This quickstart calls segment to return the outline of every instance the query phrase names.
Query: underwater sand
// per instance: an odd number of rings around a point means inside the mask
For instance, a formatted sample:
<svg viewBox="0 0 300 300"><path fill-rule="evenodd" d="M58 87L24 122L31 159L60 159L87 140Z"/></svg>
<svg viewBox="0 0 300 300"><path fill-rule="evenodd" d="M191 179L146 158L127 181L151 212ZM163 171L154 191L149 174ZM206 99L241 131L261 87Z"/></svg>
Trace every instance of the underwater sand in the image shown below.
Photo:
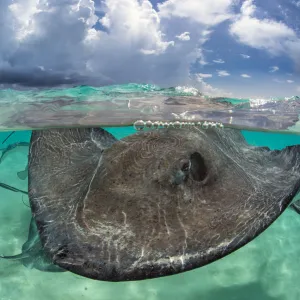
<svg viewBox="0 0 300 300"><path fill-rule="evenodd" d="M68 299L107 300L231 300L264 300L279 299L296 300L300 299L300 215L288 208L271 226L252 242L226 257L202 268L172 276L142 281L114 283L95 281L78 276L69 272L61 273L48 273L28 269L19 263L0 259L0 300L38 299L49 300ZM18 254L23 244L27 238L30 219L30 209L22 203L22 194L0 189L0 254L11 255ZM17 172L23 170L26 164L28 149L23 151L11 153L0 165L0 181L27 191L27 180L23 181L18 179ZM282 136L275 134L268 135L264 133L245 133L246 138L249 143L268 146L272 148L280 148L292 144L300 144L300 136ZM19 141L29 141L30 132L17 132L3 146ZM119 138L135 131L131 127L125 130L115 129L109 130ZM0 143L4 140L8 133L0 133ZM24 194L23 201L28 205L28 198Z"/></svg>

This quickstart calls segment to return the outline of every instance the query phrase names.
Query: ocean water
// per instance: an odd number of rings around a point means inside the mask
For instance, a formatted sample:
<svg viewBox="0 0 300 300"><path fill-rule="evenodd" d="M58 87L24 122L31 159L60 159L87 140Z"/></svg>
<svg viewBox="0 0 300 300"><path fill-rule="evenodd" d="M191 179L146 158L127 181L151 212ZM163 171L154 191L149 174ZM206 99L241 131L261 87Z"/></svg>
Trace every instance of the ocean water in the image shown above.
<svg viewBox="0 0 300 300"><path fill-rule="evenodd" d="M17 299L32 300L38 299L51 300L63 299L112 300L210 300L251 300L256 299L263 300L280 299L295 300L300 299L300 287L299 283L300 273L300 237L299 233L300 223L300 215L288 208L275 222L260 235L245 246L229 255L204 267L176 275L143 281L123 282L115 283L96 281L81 277L69 272L61 273L42 272L34 269L28 269L17 261L11 261L0 259L0 300L13 300ZM0 187L0 254L11 255L20 253L23 244L27 238L31 215L27 196ZM0 182L27 192L27 179L23 180L18 178L17 173L25 169L27 161L28 147L21 147L11 152L0 162ZM281 149L286 146L300 144L300 134L289 134L241 130L248 144L259 146L267 146L273 149ZM0 147L4 149L9 145L18 142L29 142L31 131L21 130L11 135ZM119 139L136 132L133 126L121 127L105 127ZM6 139L10 131L0 132L0 144ZM120 92L115 88L107 87L107 92L110 96L114 93ZM185 96L189 96L190 91L177 89L181 93L186 92ZM249 99L243 99L243 103L249 103ZM129 93L133 92L128 86ZM237 102L239 99L230 99Z"/></svg>

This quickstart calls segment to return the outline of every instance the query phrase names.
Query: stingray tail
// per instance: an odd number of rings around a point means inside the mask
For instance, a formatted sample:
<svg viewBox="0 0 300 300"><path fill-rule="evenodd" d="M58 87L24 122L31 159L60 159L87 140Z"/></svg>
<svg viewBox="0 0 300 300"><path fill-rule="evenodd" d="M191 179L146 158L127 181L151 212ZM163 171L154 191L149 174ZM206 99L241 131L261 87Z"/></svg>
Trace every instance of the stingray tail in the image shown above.
<svg viewBox="0 0 300 300"><path fill-rule="evenodd" d="M28 257L30 256L26 253L21 253L16 255L10 256L8 256L0 255L0 258L11 260L20 260Z"/></svg>
<svg viewBox="0 0 300 300"><path fill-rule="evenodd" d="M28 194L28 192L22 190L6 184L4 183L0 183L0 187L1 187L8 190L15 192L19 192L24 194Z"/></svg>
<svg viewBox="0 0 300 300"><path fill-rule="evenodd" d="M3 144L16 132L14 131L13 131L3 140L2 144Z"/></svg>

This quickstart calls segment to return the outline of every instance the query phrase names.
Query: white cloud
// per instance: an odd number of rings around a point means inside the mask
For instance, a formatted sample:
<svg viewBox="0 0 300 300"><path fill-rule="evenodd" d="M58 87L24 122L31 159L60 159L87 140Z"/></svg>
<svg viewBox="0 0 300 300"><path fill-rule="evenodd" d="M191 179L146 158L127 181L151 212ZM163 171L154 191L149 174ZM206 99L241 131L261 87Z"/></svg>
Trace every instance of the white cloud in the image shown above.
<svg viewBox="0 0 300 300"><path fill-rule="evenodd" d="M202 24L209 25L215 25L233 17L233 14L231 10L235 0L220 0L216 1L206 0L167 0L165 2L158 4L159 11L160 16L166 18L176 17L183 18L187 18L191 20Z"/></svg>
<svg viewBox="0 0 300 300"><path fill-rule="evenodd" d="M99 21L109 29L110 35L103 34L103 38L108 39L109 43L113 38L114 42L118 38L120 42L120 46L124 46L135 50L139 50L146 54L161 54L165 52L167 48L174 45L174 41L164 39L164 35L160 27L160 19L157 12L153 8L150 2L146 0L141 2L136 0L106 0L105 13L105 16ZM102 43L102 48L105 47Z"/></svg>
<svg viewBox="0 0 300 300"><path fill-rule="evenodd" d="M279 67L277 66L272 66L271 68L270 66L270 71L269 72L273 73L279 70Z"/></svg>
<svg viewBox="0 0 300 300"><path fill-rule="evenodd" d="M99 21L106 30L97 30L93 27L98 21L93 0L50 0L46 1L26 0L15 0L12 6L10 0L1 0L0 5L1 16L0 37L0 82L20 82L28 84L52 83L101 84L113 83L144 82L167 86L183 85L188 83L190 79L190 65L196 62L200 65L206 64L202 51L201 46L209 37L212 31L205 25L191 23L189 19L179 22L177 17L168 16L168 20L153 8L149 0L106 0L97 6L97 13L101 13L102 17ZM174 40L175 35L182 36L178 39Z"/></svg>
<svg viewBox="0 0 300 300"><path fill-rule="evenodd" d="M249 55L241 54L240 54L243 58L248 59L251 57Z"/></svg>
<svg viewBox="0 0 300 300"><path fill-rule="evenodd" d="M233 94L229 92L222 89L216 88L205 82L203 78L198 74L194 74L192 77L195 83L193 84L199 86L200 90L204 92L203 93L217 97L218 96L225 96L229 97Z"/></svg>
<svg viewBox="0 0 300 300"><path fill-rule="evenodd" d="M213 60L214 63L218 63L221 64L225 63L225 61L221 59L216 59L218 60Z"/></svg>
<svg viewBox="0 0 300 300"><path fill-rule="evenodd" d="M0 37L0 80L18 80L31 84L38 81L57 83L96 84L112 83L145 82L166 86L187 85L191 83L190 65L200 67L207 64L204 54L203 44L211 38L213 30L217 30L214 26L225 20L231 19L235 23L240 20L241 16L235 19L231 7L238 0L167 0L158 5L157 12L149 0L108 0L98 1L97 12L93 0L13 0L1 0L0 5L1 16ZM216 89L202 80L213 76L198 68L198 78L202 79L195 82L196 87L212 92ZM251 11L251 7L244 6L243 13L250 18L254 18ZM222 77L231 75L227 71L221 70L213 75ZM215 63L224 63L223 59L215 59ZM102 30L97 29L100 21ZM293 55L297 57L297 47ZM216 68L224 68L221 64ZM101 15L101 21L97 16Z"/></svg>
<svg viewBox="0 0 300 300"><path fill-rule="evenodd" d="M228 76L231 74L229 73L225 70L218 70L217 73L218 71L218 76L223 77Z"/></svg>
<svg viewBox="0 0 300 300"><path fill-rule="evenodd" d="M176 35L176 39L177 38L182 41L188 41L190 40L190 36L189 34L191 33L187 32L185 32L179 35Z"/></svg>
<svg viewBox="0 0 300 300"><path fill-rule="evenodd" d="M300 1L294 1L292 2L295 6L300 8Z"/></svg>
<svg viewBox="0 0 300 300"><path fill-rule="evenodd" d="M279 83L284 83L284 81L283 80L275 79L277 78L273 79L274 82Z"/></svg>
<svg viewBox="0 0 300 300"><path fill-rule="evenodd" d="M201 78L211 78L212 76L212 74L198 73L195 74L195 75L200 77Z"/></svg>
<svg viewBox="0 0 300 300"><path fill-rule="evenodd" d="M253 5L253 1L251 0L245 0L242 5L241 8L241 14L245 16L249 16L253 15L253 12L254 14L256 7Z"/></svg>
<svg viewBox="0 0 300 300"><path fill-rule="evenodd" d="M287 83L294 83L294 81L292 80L287 80Z"/></svg>
<svg viewBox="0 0 300 300"><path fill-rule="evenodd" d="M209 40L211 33L212 35L213 30L209 30L205 29L201 32L201 35L199 41L200 44L204 44L207 40ZM205 50L208 51L210 50ZM211 51L212 53L212 50Z"/></svg>
<svg viewBox="0 0 300 300"><path fill-rule="evenodd" d="M284 54L286 54L292 58L300 68L300 40L296 33L284 23L269 19L259 19L255 16L256 10L256 6L254 5L252 0L247 0L243 2L240 14L230 26L230 33L241 43L257 49L265 50L274 56Z"/></svg>
<svg viewBox="0 0 300 300"><path fill-rule="evenodd" d="M251 76L247 74L241 74L241 77L246 78L251 78Z"/></svg>

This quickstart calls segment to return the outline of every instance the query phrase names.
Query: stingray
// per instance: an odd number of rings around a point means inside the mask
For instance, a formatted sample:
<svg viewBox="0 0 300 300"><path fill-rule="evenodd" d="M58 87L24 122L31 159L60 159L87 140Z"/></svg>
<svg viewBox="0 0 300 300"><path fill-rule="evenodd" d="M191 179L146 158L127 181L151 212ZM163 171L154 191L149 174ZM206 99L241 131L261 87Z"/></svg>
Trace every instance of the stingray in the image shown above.
<svg viewBox="0 0 300 300"><path fill-rule="evenodd" d="M23 244L21 253L13 256L0 256L2 258L13 260L21 261L24 266L30 269L36 269L41 271L54 272L64 272L65 270L54 264L53 264L52 260L48 257L43 249L41 242L35 222L33 218L31 218L29 229L28 237L27 241Z"/></svg>
<svg viewBox="0 0 300 300"><path fill-rule="evenodd" d="M57 129L33 131L30 143L28 174L30 204L45 254L53 264L79 275L97 280L114 281L140 280L171 275L197 268L220 259L247 244L272 224L291 203L300 186L300 146L290 146L280 151L248 145L238 129L202 129L196 128L180 129L170 128L140 132L117 141L108 131L96 128L66 129Z"/></svg>

